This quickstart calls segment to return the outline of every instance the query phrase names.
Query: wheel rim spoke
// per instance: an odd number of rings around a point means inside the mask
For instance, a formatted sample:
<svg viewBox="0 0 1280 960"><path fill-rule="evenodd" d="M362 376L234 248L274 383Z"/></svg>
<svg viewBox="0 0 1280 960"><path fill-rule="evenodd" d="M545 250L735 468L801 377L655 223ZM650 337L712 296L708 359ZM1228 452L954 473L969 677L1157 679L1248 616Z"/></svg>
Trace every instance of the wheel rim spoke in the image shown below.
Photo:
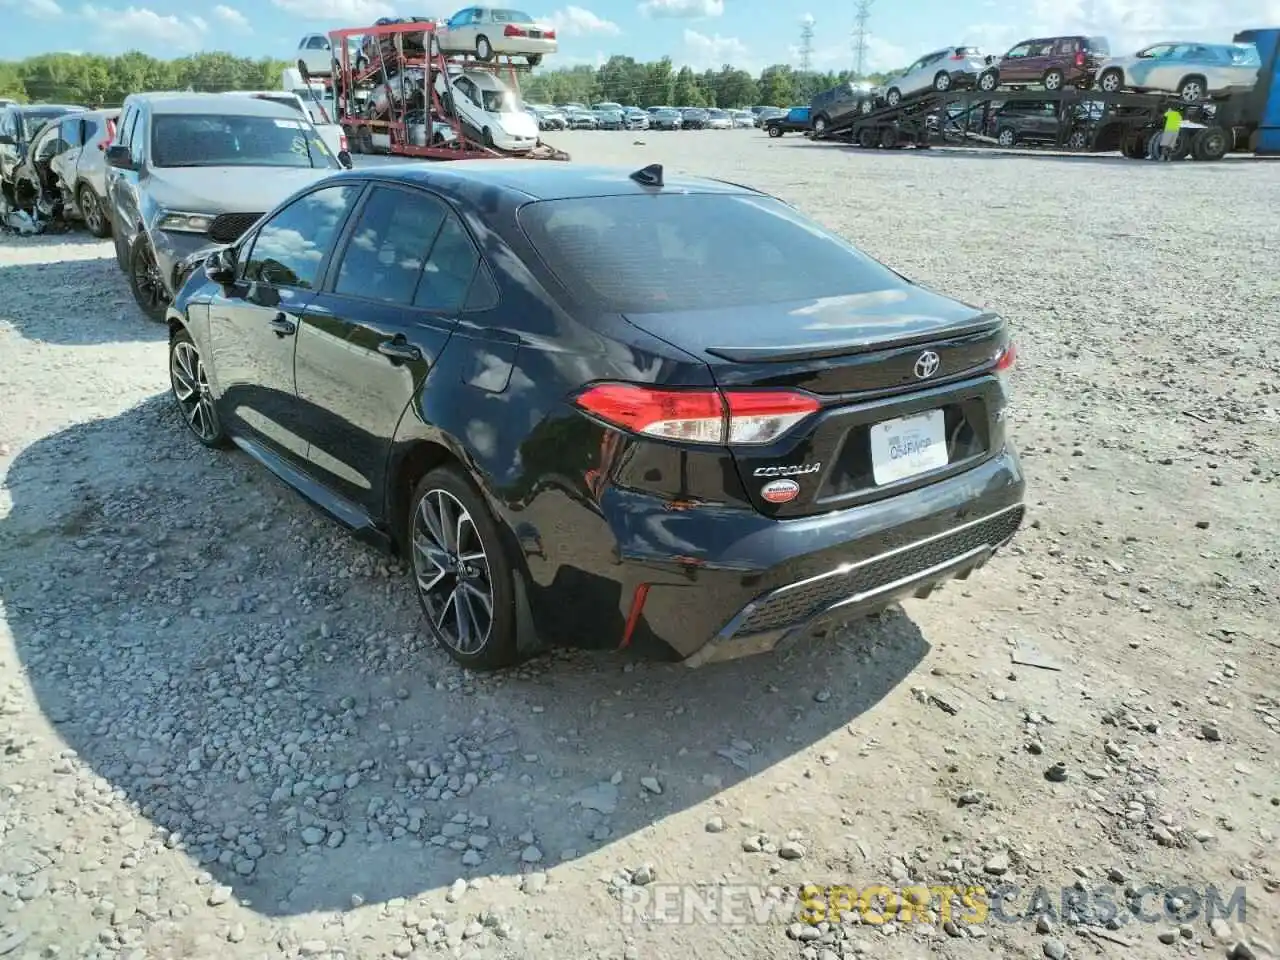
<svg viewBox="0 0 1280 960"><path fill-rule="evenodd" d="M438 488L427 492L418 505L410 535L414 579L429 621L439 641L461 654L471 655L482 651L492 630L494 605L488 558L474 520L464 505L450 492Z"/></svg>

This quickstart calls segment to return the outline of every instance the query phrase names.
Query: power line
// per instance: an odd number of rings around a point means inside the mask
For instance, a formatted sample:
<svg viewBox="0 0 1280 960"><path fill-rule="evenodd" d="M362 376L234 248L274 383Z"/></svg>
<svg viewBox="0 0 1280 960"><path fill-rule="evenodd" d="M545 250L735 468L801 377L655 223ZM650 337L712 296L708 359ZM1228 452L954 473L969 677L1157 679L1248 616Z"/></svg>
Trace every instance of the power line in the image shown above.
<svg viewBox="0 0 1280 960"><path fill-rule="evenodd" d="M860 79L865 77L865 71L868 41L870 35L868 27L870 15L870 9L874 0L857 0L855 11L853 38L854 54L854 69L856 77Z"/></svg>
<svg viewBox="0 0 1280 960"><path fill-rule="evenodd" d="M800 72L807 73L811 71L814 39L814 19L811 15L807 15L802 19L801 40L799 51L800 63Z"/></svg>

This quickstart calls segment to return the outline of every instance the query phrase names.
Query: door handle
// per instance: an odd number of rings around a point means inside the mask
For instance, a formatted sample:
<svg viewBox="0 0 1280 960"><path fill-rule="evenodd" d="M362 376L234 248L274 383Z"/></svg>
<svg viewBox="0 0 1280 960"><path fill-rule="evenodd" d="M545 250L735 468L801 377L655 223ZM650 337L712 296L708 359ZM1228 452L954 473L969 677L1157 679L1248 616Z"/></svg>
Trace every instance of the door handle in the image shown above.
<svg viewBox="0 0 1280 960"><path fill-rule="evenodd" d="M417 361L422 359L422 354L418 347L408 344L401 336L393 339L384 341L378 344L378 352L394 361Z"/></svg>
<svg viewBox="0 0 1280 960"><path fill-rule="evenodd" d="M297 326L295 322L291 320L283 313L278 313L270 322L269 326L278 336L282 337L292 335L296 332Z"/></svg>

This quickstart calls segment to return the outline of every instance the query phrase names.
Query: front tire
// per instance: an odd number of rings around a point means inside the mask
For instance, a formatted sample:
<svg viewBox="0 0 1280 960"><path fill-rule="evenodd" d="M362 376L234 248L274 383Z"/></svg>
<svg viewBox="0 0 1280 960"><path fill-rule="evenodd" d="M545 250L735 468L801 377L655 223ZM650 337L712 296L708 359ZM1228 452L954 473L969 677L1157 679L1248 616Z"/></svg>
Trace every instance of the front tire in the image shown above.
<svg viewBox="0 0 1280 960"><path fill-rule="evenodd" d="M944 93L950 90L952 85L952 79L950 74L944 71L940 71L935 77L933 84L933 89L937 92Z"/></svg>
<svg viewBox="0 0 1280 960"><path fill-rule="evenodd" d="M101 202L92 188L86 183L79 186L76 201L87 228L92 235L98 238L105 238L111 234L111 225L105 214Z"/></svg>
<svg viewBox="0 0 1280 960"><path fill-rule="evenodd" d="M139 308L147 319L157 322L163 322L170 299L160 274L159 268L147 236L141 232L133 244L129 254L128 276L131 291Z"/></svg>
<svg viewBox="0 0 1280 960"><path fill-rule="evenodd" d="M902 98L901 92L896 88L892 88L886 92L886 102L889 107L896 107L900 105Z"/></svg>
<svg viewBox="0 0 1280 960"><path fill-rule="evenodd" d="M490 42L485 36L479 36L476 42L476 56L478 60L486 62L492 59L493 55L493 49Z"/></svg>
<svg viewBox="0 0 1280 960"><path fill-rule="evenodd" d="M225 447L229 439L218 418L210 388L206 369L198 349L186 329L180 329L171 335L169 353L171 393L186 425L201 443L212 448Z"/></svg>
<svg viewBox="0 0 1280 960"><path fill-rule="evenodd" d="M499 529L482 497L459 467L448 465L431 470L416 484L409 507L405 544L418 597L431 633L454 660L471 669L492 670L511 665L519 659L516 634L514 571L506 554Z"/></svg>
<svg viewBox="0 0 1280 960"><path fill-rule="evenodd" d="M1123 89L1124 84L1122 72L1118 69L1108 69L1099 77L1098 86L1103 92L1112 93L1116 93Z"/></svg>
<svg viewBox="0 0 1280 960"><path fill-rule="evenodd" d="M528 55L525 60L530 67L537 67L542 61L542 54Z"/></svg>
<svg viewBox="0 0 1280 960"><path fill-rule="evenodd" d="M1207 93L1205 81L1198 77L1187 77L1179 84L1178 91L1179 98L1185 103L1191 104L1198 103L1206 97Z"/></svg>
<svg viewBox="0 0 1280 960"><path fill-rule="evenodd" d="M999 130L997 136L997 143L1002 147L1009 148L1015 146L1017 141L1017 136L1013 128L1005 127Z"/></svg>
<svg viewBox="0 0 1280 960"><path fill-rule="evenodd" d="M993 70L986 70L979 76L977 84L979 90L983 92L992 92L998 87L999 81L997 72Z"/></svg>
<svg viewBox="0 0 1280 960"><path fill-rule="evenodd" d="M771 138L777 138L781 136L783 132L780 127L776 125L772 125L767 128L767 135Z"/></svg>
<svg viewBox="0 0 1280 960"><path fill-rule="evenodd" d="M827 126L827 120L825 116L821 115L814 119L813 127L815 135L821 136L825 133Z"/></svg>

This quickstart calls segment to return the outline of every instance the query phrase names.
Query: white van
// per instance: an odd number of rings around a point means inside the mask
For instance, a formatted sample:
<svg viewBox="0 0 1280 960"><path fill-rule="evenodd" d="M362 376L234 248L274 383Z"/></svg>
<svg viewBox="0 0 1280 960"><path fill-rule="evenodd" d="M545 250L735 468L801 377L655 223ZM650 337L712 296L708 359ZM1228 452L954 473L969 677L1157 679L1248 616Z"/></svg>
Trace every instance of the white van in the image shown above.
<svg viewBox="0 0 1280 960"><path fill-rule="evenodd" d="M518 94L491 73L481 70L458 69L449 71L447 82L445 75L437 73L435 82L436 92L442 96L448 94L460 119L475 128L485 145L509 152L527 152L539 143L538 123L525 109Z"/></svg>

